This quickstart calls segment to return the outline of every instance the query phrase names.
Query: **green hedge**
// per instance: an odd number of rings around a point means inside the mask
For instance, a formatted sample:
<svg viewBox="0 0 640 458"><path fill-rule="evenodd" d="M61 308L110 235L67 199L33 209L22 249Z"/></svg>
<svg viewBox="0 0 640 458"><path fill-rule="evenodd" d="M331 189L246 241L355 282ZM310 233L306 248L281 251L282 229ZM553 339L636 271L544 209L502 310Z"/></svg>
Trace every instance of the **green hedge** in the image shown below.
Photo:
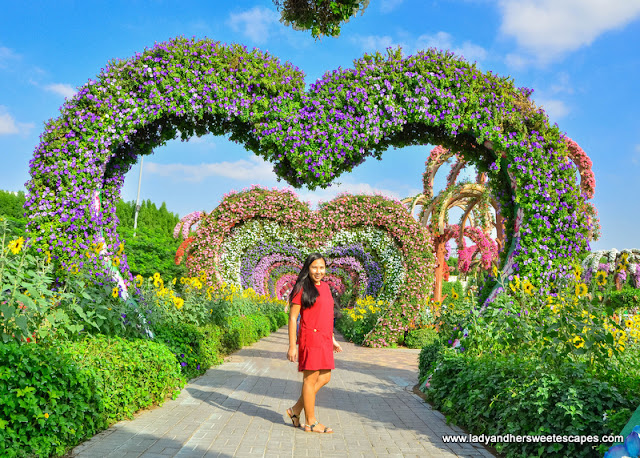
<svg viewBox="0 0 640 458"><path fill-rule="evenodd" d="M603 417L605 413L632 407L614 387L590 376L580 366L568 364L554 371L535 362L523 360L515 356L509 358L488 356L466 357L464 353L444 351L430 381L431 387L427 392L428 399L451 421L477 435L545 435L549 434L568 435L589 435L618 434ZM566 443L498 443L493 446L507 457L537 456L578 457L602 456L600 452L590 444Z"/></svg>
<svg viewBox="0 0 640 458"><path fill-rule="evenodd" d="M439 340L438 332L431 328L417 328L419 329L408 330L404 339L404 345L409 348L420 349L427 345Z"/></svg>
<svg viewBox="0 0 640 458"><path fill-rule="evenodd" d="M175 357L167 347L161 343L143 339L127 340L117 337L98 336L90 336L81 342L66 342L61 351L73 359L78 366L90 372L95 382L97 392L101 395L107 420L112 423L124 418L130 418L137 411L155 404L162 404L167 397L176 394L184 384L184 379L181 375Z"/></svg>
<svg viewBox="0 0 640 458"><path fill-rule="evenodd" d="M54 349L47 349L35 344L23 345L9 343L0 345L0 449L6 457L62 455L69 444L75 444L108 426L105 415L103 401L93 373L76 365L68 356Z"/></svg>
<svg viewBox="0 0 640 458"><path fill-rule="evenodd" d="M228 318L224 326L210 325L200 327L184 324L156 328L154 341L144 339L126 340L118 337L92 336L77 342L61 342L57 348L48 348L34 344L0 344L0 449L9 457L62 455L71 447L117 421L130 417L137 411L155 404L161 404L169 396L175 395L188 379L203 374L210 366L222 363L224 355L256 341L286 324L289 318L283 311L271 314Z"/></svg>

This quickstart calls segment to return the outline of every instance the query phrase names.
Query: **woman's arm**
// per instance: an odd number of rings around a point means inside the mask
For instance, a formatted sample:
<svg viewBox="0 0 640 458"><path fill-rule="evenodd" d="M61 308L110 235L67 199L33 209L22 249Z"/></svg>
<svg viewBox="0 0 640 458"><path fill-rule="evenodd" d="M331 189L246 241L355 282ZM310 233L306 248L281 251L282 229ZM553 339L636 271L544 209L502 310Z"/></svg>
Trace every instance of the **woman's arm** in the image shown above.
<svg viewBox="0 0 640 458"><path fill-rule="evenodd" d="M298 304L294 304L290 304L289 319L288 327L289 339L289 347L287 357L289 361L294 362L297 360L298 353L297 346L297 320L300 313L301 306Z"/></svg>

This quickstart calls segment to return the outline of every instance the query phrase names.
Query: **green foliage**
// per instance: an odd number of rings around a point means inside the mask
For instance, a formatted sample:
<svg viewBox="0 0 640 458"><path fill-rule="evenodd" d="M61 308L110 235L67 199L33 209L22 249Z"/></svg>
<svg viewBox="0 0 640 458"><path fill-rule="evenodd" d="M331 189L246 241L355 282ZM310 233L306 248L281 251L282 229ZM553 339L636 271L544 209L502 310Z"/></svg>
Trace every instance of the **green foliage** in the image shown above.
<svg viewBox="0 0 640 458"><path fill-rule="evenodd" d="M71 358L79 368L89 371L95 381L96 391L102 399L105 415L109 423L131 417L137 411L155 404L162 404L167 397L175 394L184 384L175 357L166 345L144 339L127 340L117 337L91 336L82 341L66 343L60 350Z"/></svg>
<svg viewBox="0 0 640 458"><path fill-rule="evenodd" d="M182 374L187 380L203 374L210 367L222 363L224 354L229 352L223 347L222 340L224 333L223 329L213 324L200 327L191 324L177 323L172 325L167 324L155 327L155 341L164 343L176 357Z"/></svg>
<svg viewBox="0 0 640 458"><path fill-rule="evenodd" d="M25 216L23 207L25 202L25 195L23 191L20 191L16 194L6 191L0 190L0 219L6 221L6 230L9 237L13 239L20 237L26 238L26 224L27 220Z"/></svg>
<svg viewBox="0 0 640 458"><path fill-rule="evenodd" d="M423 328L412 329L407 332L404 341L404 345L409 348L422 348L426 345L434 342L439 339L438 333L432 328L425 327Z"/></svg>
<svg viewBox="0 0 640 458"><path fill-rule="evenodd" d="M367 336L374 328L378 322L382 312L390 305L380 300L376 300L370 296L357 299L355 307L342 309L342 315L336 320L335 327L346 339L357 344L362 344L365 340Z"/></svg>
<svg viewBox="0 0 640 458"><path fill-rule="evenodd" d="M419 378L421 382L434 370L440 357L443 352L444 346L441 341L435 340L423 346L419 356Z"/></svg>
<svg viewBox="0 0 640 458"><path fill-rule="evenodd" d="M15 194L11 192L0 190L0 215L11 217L15 219L23 219L25 211L23 207L26 200L24 191L20 191Z"/></svg>
<svg viewBox="0 0 640 458"><path fill-rule="evenodd" d="M614 310L625 309L630 309L640 307L640 290L632 287L626 283L621 290L612 290L609 297L610 305Z"/></svg>
<svg viewBox="0 0 640 458"><path fill-rule="evenodd" d="M161 272L165 275L177 278L185 273L184 266L176 266L174 262L175 253L180 244L179 240L173 238L173 229L180 220L179 216L168 211L164 201L159 208L149 200L143 201L140 206L137 223L136 236L133 236L133 231L135 211L135 201L125 202L121 200L116 204L116 214L119 220L118 233L124 238L128 265L132 274L150 278L155 272Z"/></svg>
<svg viewBox="0 0 640 458"><path fill-rule="evenodd" d="M137 222L137 228L143 228L155 233L172 236L175 225L180 221L180 216L167 210L165 201L157 209L156 204L148 200L141 202ZM121 200L116 205L116 214L119 220L119 228L125 227L133 230L135 215L135 201L126 202Z"/></svg>
<svg viewBox="0 0 640 458"><path fill-rule="evenodd" d="M28 345L0 344L0 449L5 457L15 457L63 455L68 447L76 444L107 426L102 394L92 371L74 364L69 357L56 350L33 344Z"/></svg>
<svg viewBox="0 0 640 458"><path fill-rule="evenodd" d="M537 362L514 356L505 357L494 355L478 357L447 351L443 355L437 370L433 374L427 396L447 417L458 425L472 429L474 434L497 435L511 434L518 435L543 435L550 434L573 435L618 434L603 420L604 412L632 407L615 388L589 375L582 366L567 364L552 369ZM492 444L507 457L536 456L554 456L561 457L602 456L590 444L562 443L513 443Z"/></svg>
<svg viewBox="0 0 640 458"><path fill-rule="evenodd" d="M124 239L125 243L127 260L130 270L133 275L140 275L146 278L150 277L156 272L161 272L171 278L177 278L185 274L184 262L182 265L175 265L174 259L177 250L181 242L162 231L139 226L136 232L136 237L133 236L133 229L126 227L118 227L118 232Z"/></svg>
<svg viewBox="0 0 640 458"><path fill-rule="evenodd" d="M287 25L291 24L294 28L304 30L311 30L311 33L314 38L324 35L337 37L340 33L340 28L342 23L346 22L360 11L364 12L369 3L369 0L272 0L281 13L283 22Z"/></svg>

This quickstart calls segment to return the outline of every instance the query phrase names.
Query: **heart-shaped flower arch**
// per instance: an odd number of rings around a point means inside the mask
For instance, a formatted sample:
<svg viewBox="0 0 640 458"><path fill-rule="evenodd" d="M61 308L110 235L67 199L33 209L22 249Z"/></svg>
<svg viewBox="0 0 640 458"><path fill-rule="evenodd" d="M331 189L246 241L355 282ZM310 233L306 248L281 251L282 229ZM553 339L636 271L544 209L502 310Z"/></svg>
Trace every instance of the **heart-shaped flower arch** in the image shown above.
<svg viewBox="0 0 640 458"><path fill-rule="evenodd" d="M205 217L200 220L197 232L187 250L187 269L191 275L204 277L208 283L233 283L239 286L252 287L263 294L270 290L265 284L269 278L272 264L292 266L298 262L298 269L309 252L318 251L324 253L329 264L329 274L352 273L359 276L360 295L372 295L389 302L389 306L364 342L370 346L385 346L396 342L403 334L409 323L427 303L432 290L435 265L432 245L428 234L400 203L381 196L359 195L342 195L320 206L319 211L313 211L290 190L268 190L258 187L228 195Z"/></svg>
<svg viewBox="0 0 640 458"><path fill-rule="evenodd" d="M48 122L31 162L27 201L28 229L37 248L50 251L63 265L86 262L80 255L93 243L104 241L103 258L115 255L120 245L115 208L125 174L140 155L150 154L154 148L178 136L184 139L209 133L224 135L274 163L276 174L295 186L322 187L371 156L379 158L387 148L430 143L453 149L487 175L500 200L511 250L503 250L503 276L514 270L532 277L564 267L588 247L589 222L579 212L582 200L575 182L575 171L560 132L529 99L529 90L516 88L511 80L481 71L452 54L429 50L404 58L399 51L360 58L352 68L331 71L305 91L302 71L258 50L211 41L179 38L153 47L129 59L113 61L61 108L61 116ZM126 257L117 265L129 280Z"/></svg>

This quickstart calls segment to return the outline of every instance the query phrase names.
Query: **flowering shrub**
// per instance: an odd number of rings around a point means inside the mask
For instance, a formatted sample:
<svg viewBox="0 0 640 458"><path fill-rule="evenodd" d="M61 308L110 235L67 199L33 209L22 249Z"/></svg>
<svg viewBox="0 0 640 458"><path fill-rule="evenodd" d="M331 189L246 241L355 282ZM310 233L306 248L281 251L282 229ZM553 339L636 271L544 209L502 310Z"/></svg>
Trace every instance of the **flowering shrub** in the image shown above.
<svg viewBox="0 0 640 458"><path fill-rule="evenodd" d="M614 283L623 285L628 284L636 288L640 288L640 249L627 249L619 251L615 248L610 250L600 250L593 252L586 256L582 262L584 281L589 282L598 271L603 271L614 276Z"/></svg>
<svg viewBox="0 0 640 458"><path fill-rule="evenodd" d="M193 226L198 223L201 218L206 214L200 211L196 211L191 213L190 213L181 219L176 225L174 229L173 234L174 238L179 238L180 236L184 239L187 239L190 233Z"/></svg>
<svg viewBox="0 0 640 458"><path fill-rule="evenodd" d="M337 328L347 340L360 344L364 342L365 338L372 330L380 317L382 311L389 307L384 301L370 296L358 298L354 307L343 309L343 313L336 323Z"/></svg>

